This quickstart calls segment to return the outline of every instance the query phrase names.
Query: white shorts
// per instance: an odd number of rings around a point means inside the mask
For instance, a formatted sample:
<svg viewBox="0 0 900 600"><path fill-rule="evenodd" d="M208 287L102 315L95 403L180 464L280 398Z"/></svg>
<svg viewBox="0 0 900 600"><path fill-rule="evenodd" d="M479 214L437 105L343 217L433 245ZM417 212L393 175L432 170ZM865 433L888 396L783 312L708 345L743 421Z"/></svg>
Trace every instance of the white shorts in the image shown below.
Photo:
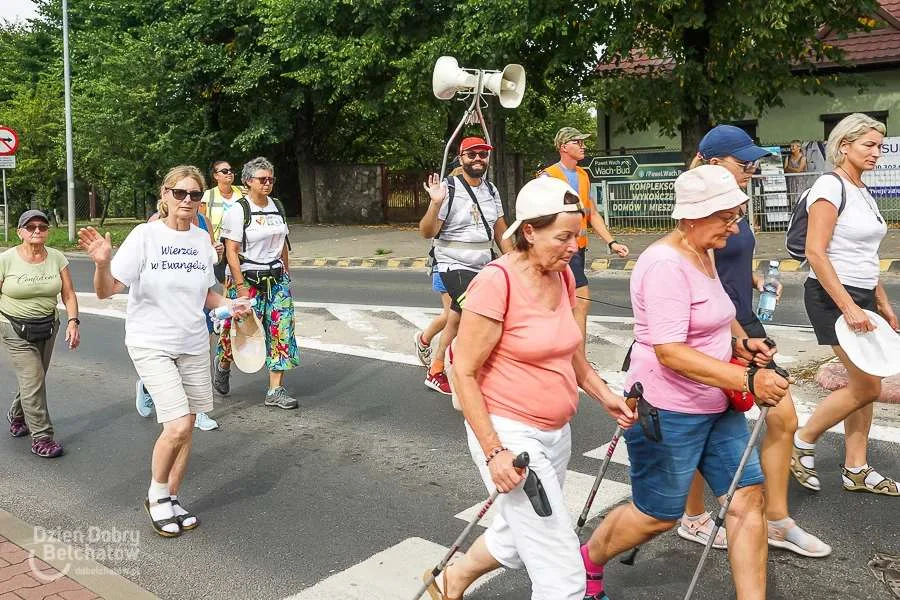
<svg viewBox="0 0 900 600"><path fill-rule="evenodd" d="M161 350L128 346L127 350L133 362L136 371L153 400L158 422L163 423L191 414L211 411L213 407L213 395L210 371L210 358L208 353L196 355L171 353Z"/></svg>
<svg viewBox="0 0 900 600"><path fill-rule="evenodd" d="M496 560L508 568L518 569L525 568L532 582L532 600L583 600L586 583L585 567L580 552L580 544L564 501L563 486L571 451L571 433L569 424L558 430L544 431L515 420L491 415L491 420L502 444L515 454L527 451L530 456L530 468L540 478L552 508L552 515L546 518L538 516L521 486L507 494L501 494L495 504L499 511L485 534L486 548ZM467 422L466 427L471 455L489 492L495 490L483 451Z"/></svg>

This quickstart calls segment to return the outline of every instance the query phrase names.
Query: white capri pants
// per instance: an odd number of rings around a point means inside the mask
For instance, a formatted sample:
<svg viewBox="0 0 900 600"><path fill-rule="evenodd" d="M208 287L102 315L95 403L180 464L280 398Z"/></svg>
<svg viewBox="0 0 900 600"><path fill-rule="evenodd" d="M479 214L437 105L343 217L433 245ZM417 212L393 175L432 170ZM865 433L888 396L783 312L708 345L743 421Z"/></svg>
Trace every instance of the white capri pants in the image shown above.
<svg viewBox="0 0 900 600"><path fill-rule="evenodd" d="M579 540L574 531L572 521L564 502L563 491L564 480L571 453L571 433L569 424L558 430L545 431L512 419L491 415L491 420L502 444L516 455L524 451L530 454L530 468L540 478L552 508L552 516L542 517L537 515L521 485L509 493L500 495L495 504L497 513L485 534L486 546L491 555L504 566L514 569L526 568L532 583L532 600L583 600L586 583L586 572L580 552ZM495 490L483 451L467 422L466 428L470 453L489 492Z"/></svg>
<svg viewBox="0 0 900 600"><path fill-rule="evenodd" d="M187 415L211 411L213 407L213 397L210 370L210 357L208 351L198 355L172 353L161 350L128 346L127 349L137 373L153 400L158 423L165 423Z"/></svg>

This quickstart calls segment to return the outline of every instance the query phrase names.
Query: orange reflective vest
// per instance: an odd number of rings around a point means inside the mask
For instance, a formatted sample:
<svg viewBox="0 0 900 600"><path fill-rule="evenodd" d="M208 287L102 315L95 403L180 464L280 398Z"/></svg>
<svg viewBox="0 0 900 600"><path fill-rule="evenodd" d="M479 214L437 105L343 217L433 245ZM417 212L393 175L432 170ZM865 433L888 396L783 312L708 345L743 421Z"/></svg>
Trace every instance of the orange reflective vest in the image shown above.
<svg viewBox="0 0 900 600"><path fill-rule="evenodd" d="M590 180L587 172L582 168L576 165L575 169L578 177L578 185L577 192L585 211L585 214L582 219L582 223L577 242L579 249L584 248L588 246L587 229L589 222L589 217L593 207L590 196ZM569 180L558 162L546 168L544 172L548 175L569 183Z"/></svg>

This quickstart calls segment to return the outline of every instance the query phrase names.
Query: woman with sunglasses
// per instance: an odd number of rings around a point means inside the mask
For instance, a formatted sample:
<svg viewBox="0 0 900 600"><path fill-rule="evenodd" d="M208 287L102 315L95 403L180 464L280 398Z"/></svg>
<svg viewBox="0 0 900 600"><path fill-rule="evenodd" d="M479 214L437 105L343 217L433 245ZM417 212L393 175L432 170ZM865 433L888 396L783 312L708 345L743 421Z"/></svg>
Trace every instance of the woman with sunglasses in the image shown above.
<svg viewBox="0 0 900 600"><path fill-rule="evenodd" d="M728 170L719 165L703 165L681 174L675 182L674 230L642 252L634 268L630 283L635 338L625 387L641 382L648 400L658 408L660 440L637 425L624 432L631 468L632 502L609 513L594 532L583 551L588 578L588 596L603 600L603 565L610 559L676 526L683 512L695 473L699 469L717 497L724 497L737 473L737 466L751 438L744 414L730 410L725 390L750 391L762 405L776 406L788 390L788 381L773 370L731 364L736 312L717 275L711 250L723 248L728 238L737 233L742 206L748 199ZM727 514L729 529L729 559L738 600L764 600L766 596L766 525L764 516L763 475L755 449L749 457ZM748 348L766 362L775 352L758 339L747 341Z"/></svg>
<svg viewBox="0 0 900 600"><path fill-rule="evenodd" d="M790 516L788 505L788 488L792 441L798 425L796 410L789 390L783 401L768 411L766 421L767 431L760 448L761 464L765 477L766 511L769 545L809 557L826 557L833 548L797 525ZM753 258L756 241L752 227L746 218L740 218L737 233L728 238L724 247L715 250L715 267L724 288L735 307L737 324L732 328L736 356L748 361L754 357L744 347L744 339L763 339L769 336L753 310L753 288L762 291L764 278L753 270ZM691 167L705 163L723 166L732 174L740 187L745 190L758 167L760 159L771 153L755 144L749 135L740 128L729 125L719 125L708 132L701 141L698 154ZM682 538L705 545L713 528L712 518L704 506L703 480L697 473L677 532ZM720 528L713 547L724 548L728 545L725 529ZM776 294L781 295L780 284Z"/></svg>
<svg viewBox="0 0 900 600"><path fill-rule="evenodd" d="M240 187L233 185L235 172L228 161L219 160L213 162L210 170L212 179L216 185L206 190L200 206L199 213L206 218L210 234L217 251L220 255L220 260L217 264L216 271L217 278L220 282L224 281L225 272L227 265L222 260L224 242L220 232L225 213L233 206L236 201L245 196Z"/></svg>
<svg viewBox="0 0 900 600"><path fill-rule="evenodd" d="M230 305L237 318L247 313L248 306L224 298L212 289L216 284L213 274L215 255L208 234L192 224L203 194L204 178L194 166L177 166L167 173L160 188L159 220L134 227L113 258L109 233L102 237L92 226L79 230L79 244L95 262L94 287L98 298L107 298L129 288L125 324L125 345L137 372L154 400L158 422L162 424L162 431L153 449L151 464L152 478L144 504L154 529L161 537L175 537L198 526L199 519L180 504L178 496L185 473L192 443L192 433L196 415L213 409L209 359L209 339L202 309Z"/></svg>
<svg viewBox="0 0 900 600"><path fill-rule="evenodd" d="M900 497L900 486L896 480L882 475L868 464L868 438L873 416L873 404L881 394L882 378L864 372L852 362L840 344L835 331L835 321L842 315L849 328L859 334L874 330L875 326L863 310L877 311L895 331L898 327L898 321L879 275L879 246L888 229L869 190L862 180L863 174L876 168L886 130L884 124L864 114L856 113L846 117L835 126L826 143L827 158L834 166L834 171L818 177L807 195L808 223L805 251L810 267L809 275L804 284L804 300L808 316L820 345L829 345L848 371L848 386L834 391L818 404L807 422L795 435L791 468L794 476L801 485L813 491L821 490L821 481L815 468L815 443L830 428L843 421L845 429L845 457L842 467L841 480L845 490Z"/></svg>
<svg viewBox="0 0 900 600"><path fill-rule="evenodd" d="M270 197L275 181L273 165L264 157L258 157L243 165L242 180L249 189L247 197L226 213L222 226L229 272L225 282L225 293L230 298L255 298L255 312L263 325L266 343L266 366L269 372L269 381L264 405L285 409L297 409L299 402L289 395L283 385L284 373L300 364L300 354L294 334L294 309L289 272L287 236L288 230L283 207L277 199ZM214 388L223 396L230 392L231 342L231 320L226 320L223 325L214 363Z"/></svg>
<svg viewBox="0 0 900 600"><path fill-rule="evenodd" d="M14 437L22 437L30 433L32 439L31 452L46 459L63 455L63 447L54 437L54 431L49 414L46 395L46 376L60 324L57 314L57 298L61 295L68 317L65 339L70 350L77 348L80 342L78 311L78 304L66 257L56 249L46 247L49 225L48 217L40 210L27 210L19 217L17 233L22 243L0 254L0 338L16 374L18 389L14 400L7 414L10 434Z"/></svg>

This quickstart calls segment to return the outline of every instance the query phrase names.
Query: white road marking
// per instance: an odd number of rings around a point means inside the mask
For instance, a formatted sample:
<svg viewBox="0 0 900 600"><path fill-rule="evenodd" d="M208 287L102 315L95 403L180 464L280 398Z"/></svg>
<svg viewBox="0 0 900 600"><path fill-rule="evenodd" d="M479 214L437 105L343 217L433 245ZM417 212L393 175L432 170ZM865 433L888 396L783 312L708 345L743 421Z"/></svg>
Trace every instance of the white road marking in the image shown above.
<svg viewBox="0 0 900 600"><path fill-rule="evenodd" d="M566 507L572 519L573 528L579 516L595 479L595 475L587 475L569 470L566 474L564 493ZM629 485L605 479L601 484L587 518L591 519L621 502L631 497L631 489ZM474 517L484 504L484 500L454 516L467 522ZM497 510L496 502L479 522L482 527L489 527Z"/></svg>
<svg viewBox="0 0 900 600"><path fill-rule="evenodd" d="M283 600L334 600L338 598L346 600L396 600L412 597L423 583L421 577L425 570L435 567L447 552L448 548L413 536L345 570L335 574L308 588ZM475 590L504 571L499 569L475 581L468 590ZM458 560L464 553L454 554L454 560Z"/></svg>
<svg viewBox="0 0 900 600"><path fill-rule="evenodd" d="M630 467L630 461L627 452L627 446L624 439L620 437L615 449L611 458L611 462ZM610 442L599 447L584 453L583 456L590 458L597 459L602 461L606 456Z"/></svg>
<svg viewBox="0 0 900 600"><path fill-rule="evenodd" d="M298 344L303 348L349 355L415 366L420 366L417 358L412 354L393 352L367 347L324 343L314 338L298 336ZM81 313L121 319L125 318L126 294L118 294L107 300L98 301L94 293L77 292L78 297L85 300L79 303L79 309ZM365 310L395 312L404 318L408 316L398 311L422 311L423 315L436 315L440 310L423 308L328 303L294 302L297 308L324 308L336 315L349 315L353 317L353 311ZM875 423L871 427L869 438L872 439L900 444L900 427ZM601 371L600 376L607 380L611 388L620 394L624 381L625 374L618 371ZM801 425L806 423L815 405L805 401L795 394L794 397L797 408L798 418ZM809 329L768 325L768 330L810 333ZM620 317L596 317L592 316L588 319L593 322L626 322ZM755 420L759 414L759 408L753 407L747 414L747 418ZM843 435L845 431L841 423L833 427L829 431ZM372 326L366 320L363 326ZM65 308L60 302L59 308Z"/></svg>

